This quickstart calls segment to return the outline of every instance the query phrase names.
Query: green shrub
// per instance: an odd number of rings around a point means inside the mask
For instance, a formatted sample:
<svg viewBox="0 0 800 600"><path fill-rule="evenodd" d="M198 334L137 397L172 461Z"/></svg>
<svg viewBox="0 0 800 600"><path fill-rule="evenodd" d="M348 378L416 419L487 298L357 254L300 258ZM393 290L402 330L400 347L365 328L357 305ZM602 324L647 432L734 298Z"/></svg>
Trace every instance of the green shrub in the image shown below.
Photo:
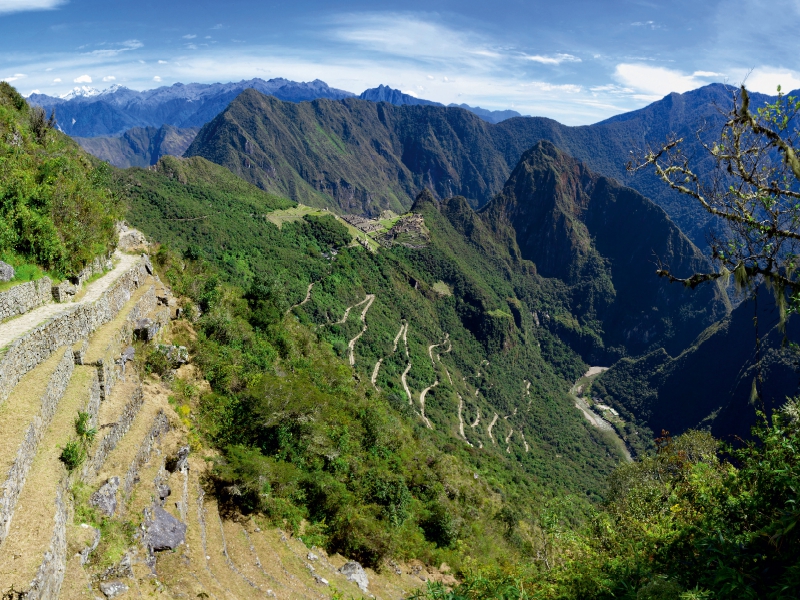
<svg viewBox="0 0 800 600"><path fill-rule="evenodd" d="M71 440L65 444L60 455L60 459L69 471L73 471L82 465L87 456L85 447L79 440Z"/></svg>

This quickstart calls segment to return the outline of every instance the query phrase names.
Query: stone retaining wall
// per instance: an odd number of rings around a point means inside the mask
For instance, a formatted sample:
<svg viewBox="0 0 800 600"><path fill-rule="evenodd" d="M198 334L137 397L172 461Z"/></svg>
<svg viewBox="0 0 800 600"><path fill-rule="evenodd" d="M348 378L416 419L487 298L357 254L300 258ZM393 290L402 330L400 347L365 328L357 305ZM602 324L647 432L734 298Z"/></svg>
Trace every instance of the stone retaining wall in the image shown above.
<svg viewBox="0 0 800 600"><path fill-rule="evenodd" d="M0 322L13 317L24 314L29 311L39 306L52 300L52 282L47 276L40 279L20 284L0 293Z"/></svg>
<svg viewBox="0 0 800 600"><path fill-rule="evenodd" d="M50 545L44 556L36 575L30 585L25 598L27 600L57 600L59 595L66 571L67 553L67 524L69 517L69 497L70 477L64 476L59 484L55 501L56 511L54 518L54 527Z"/></svg>
<svg viewBox="0 0 800 600"><path fill-rule="evenodd" d="M60 401L69 383L74 367L73 354L71 348L67 348L57 366L42 397L38 400L41 404L40 412L34 418L27 431L24 439L18 450L14 461L0 490L0 544L5 539L9 531L13 514L20 494L37 451L38 445L53 417Z"/></svg>
<svg viewBox="0 0 800 600"><path fill-rule="evenodd" d="M69 278L72 284L76 285L79 288L83 286L91 277L97 274L101 274L112 269L113 265L110 258L103 258L97 257L77 275Z"/></svg>
<svg viewBox="0 0 800 600"><path fill-rule="evenodd" d="M0 359L0 404L4 401L23 375L48 358L54 351L63 346L75 344L79 340L87 337L101 325L113 319L131 297L132 293L146 278L153 271L147 257L143 257L129 270L121 275L101 297L93 303L79 304L64 311L10 344Z"/></svg>
<svg viewBox="0 0 800 600"><path fill-rule="evenodd" d="M88 461L83 470L82 477L84 481L96 475L110 453L116 446L129 429L135 417L143 403L143 392L140 384L134 390L119 419L113 426L113 431L104 437L101 441L91 461Z"/></svg>
<svg viewBox="0 0 800 600"><path fill-rule="evenodd" d="M121 366L116 362L125 348L131 343L135 322L149 314L155 309L157 303L154 286L142 295L132 308L126 320L118 330L112 336L103 352L102 357L93 363L85 363L97 366L102 400L108 398L122 371Z"/></svg>
<svg viewBox="0 0 800 600"><path fill-rule="evenodd" d="M126 474L122 489L122 499L121 506L124 506L130 496L137 479L138 473L141 467L148 462L154 444L162 436L168 432L170 428L168 419L163 410L160 410L155 417L151 428L140 447Z"/></svg>

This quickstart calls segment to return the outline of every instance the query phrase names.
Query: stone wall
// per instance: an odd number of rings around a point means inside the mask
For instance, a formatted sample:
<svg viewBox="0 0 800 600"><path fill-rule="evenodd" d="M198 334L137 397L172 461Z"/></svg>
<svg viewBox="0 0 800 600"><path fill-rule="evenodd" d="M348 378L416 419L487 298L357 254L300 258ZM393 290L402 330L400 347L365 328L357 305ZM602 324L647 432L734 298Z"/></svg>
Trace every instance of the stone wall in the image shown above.
<svg viewBox="0 0 800 600"><path fill-rule="evenodd" d="M67 348L52 375L43 396L39 399L30 399L41 403L40 411L29 426L24 439L18 450L14 461L0 490L0 545L8 534L13 514L20 494L37 451L38 445L53 417L57 407L69 383L74 367L74 361L71 349Z"/></svg>
<svg viewBox="0 0 800 600"><path fill-rule="evenodd" d="M101 325L112 320L130 298L133 292L153 272L148 258L143 257L128 271L122 274L100 298L92 303L79 304L65 309L65 311L11 343L0 358L0 404L5 400L22 376L46 359L59 348L66 345L71 346L81 339L87 337Z"/></svg>
<svg viewBox="0 0 800 600"><path fill-rule="evenodd" d="M69 506L68 502L70 478L65 476L59 484L55 503L56 511L54 518L54 527L50 545L44 555L43 560L25 596L25 600L57 600L65 576L67 553L67 525L69 517Z"/></svg>
<svg viewBox="0 0 800 600"><path fill-rule="evenodd" d="M21 315L39 306L52 300L52 282L47 276L40 279L20 284L0 293L0 322L16 316Z"/></svg>
<svg viewBox="0 0 800 600"><path fill-rule="evenodd" d="M76 285L79 288L83 286L92 276L103 273L112 269L113 265L109 257L105 258L97 257L77 275L69 278L72 284Z"/></svg>
<svg viewBox="0 0 800 600"><path fill-rule="evenodd" d="M82 477L85 480L96 475L110 453L116 446L129 429L135 417L143 403L143 392L140 384L134 390L129 401L126 405L120 418L113 426L113 431L111 432L102 439L93 457L84 467Z"/></svg>
<svg viewBox="0 0 800 600"><path fill-rule="evenodd" d="M129 498L137 479L138 473L141 467L149 460L153 445L159 438L168 432L170 428L168 418L161 409L154 418L152 426L145 439L144 439L136 456L129 467L122 488L122 500L121 504L123 507Z"/></svg>
<svg viewBox="0 0 800 600"><path fill-rule="evenodd" d="M136 321L152 313L156 306L156 300L155 289L153 288L144 293L131 310L126 320L110 339L100 358L92 363L85 363L97 366L102 400L108 398L123 369L117 362L117 360L127 345L131 342Z"/></svg>

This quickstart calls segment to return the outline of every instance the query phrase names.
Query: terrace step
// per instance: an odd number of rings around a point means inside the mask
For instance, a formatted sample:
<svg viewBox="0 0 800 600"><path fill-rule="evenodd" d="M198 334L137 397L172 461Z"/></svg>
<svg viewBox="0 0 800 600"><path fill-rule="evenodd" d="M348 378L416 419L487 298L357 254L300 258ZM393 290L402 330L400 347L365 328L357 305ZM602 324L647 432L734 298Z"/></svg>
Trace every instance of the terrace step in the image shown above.
<svg viewBox="0 0 800 600"><path fill-rule="evenodd" d="M71 350L63 347L61 352L56 352L48 359L26 374L0 408L0 472L2 479L0 486L0 545L4 541L8 533L19 497L25 486L27 476L37 453L37 449L51 422L69 382L74 366Z"/></svg>
<svg viewBox="0 0 800 600"><path fill-rule="evenodd" d="M62 447L76 436L72 424L80 411L91 410L97 389L96 374L90 367L78 367L73 374L52 419L43 436L23 489L19 497L13 519L7 536L0 547L0 580L13 585L15 589L27 591L30 598L56 597L62 581L66 564L66 529L68 510L68 488L72 479L60 459ZM72 359L71 349L66 351Z"/></svg>
<svg viewBox="0 0 800 600"><path fill-rule="evenodd" d="M89 339L89 345L82 356L83 363L97 366L101 389L101 398L105 398L110 394L113 387L123 370L120 366L118 360L124 350L131 342L136 321L152 311L155 304L155 280L149 276L132 295L130 299L112 320L98 328Z"/></svg>

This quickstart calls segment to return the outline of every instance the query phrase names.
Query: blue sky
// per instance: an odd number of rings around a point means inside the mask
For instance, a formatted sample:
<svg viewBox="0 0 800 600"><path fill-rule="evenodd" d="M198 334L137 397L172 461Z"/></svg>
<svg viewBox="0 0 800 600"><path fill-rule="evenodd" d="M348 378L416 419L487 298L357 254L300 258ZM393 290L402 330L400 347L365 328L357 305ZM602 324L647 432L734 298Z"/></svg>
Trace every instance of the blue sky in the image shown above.
<svg viewBox="0 0 800 600"><path fill-rule="evenodd" d="M307 81L319 78L333 86L357 93L382 83L431 100L472 104L494 109L516 108L520 113L550 117L568 124L587 124L646 105L672 91L683 92L718 80L738 84L746 75L749 87L772 94L779 82L786 90L800 88L800 56L796 34L800 29L800 0L720 0L622 1L433 0L324 2L318 0L264 1L150 0L0 0L0 78L11 82L25 95L35 90L57 96L80 84L103 89L114 83L140 90L180 82L209 82L278 77Z"/></svg>

